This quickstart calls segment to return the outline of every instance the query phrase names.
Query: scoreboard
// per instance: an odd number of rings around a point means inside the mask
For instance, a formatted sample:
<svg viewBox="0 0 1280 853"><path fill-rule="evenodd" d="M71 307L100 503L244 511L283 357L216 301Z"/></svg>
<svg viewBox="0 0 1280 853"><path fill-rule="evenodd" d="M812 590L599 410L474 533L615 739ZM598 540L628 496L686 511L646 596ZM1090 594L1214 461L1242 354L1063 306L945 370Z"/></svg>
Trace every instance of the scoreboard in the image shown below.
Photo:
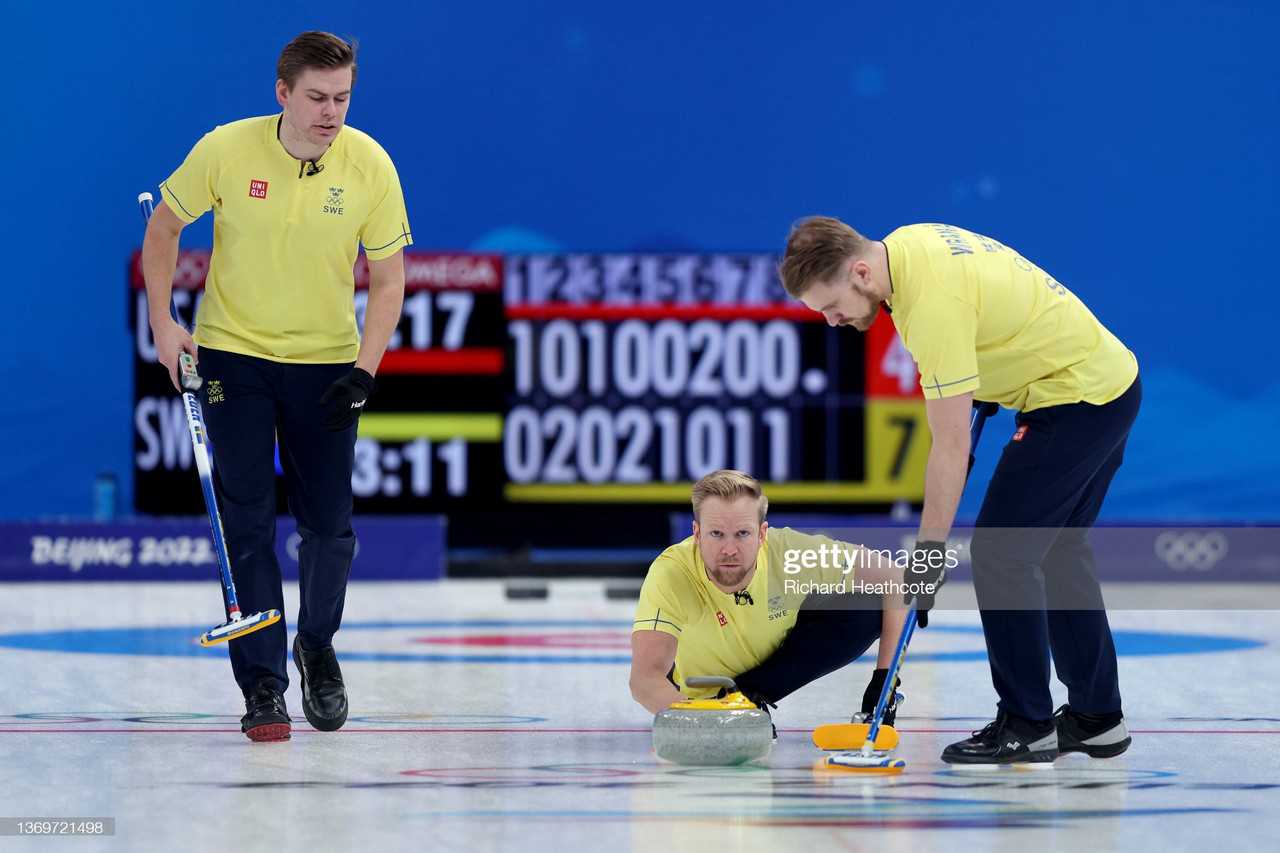
<svg viewBox="0 0 1280 853"><path fill-rule="evenodd" d="M915 366L886 316L864 333L826 327L822 317L787 297L776 275L776 256L765 254L472 254L408 251L403 315L378 373L379 390L360 419L353 476L357 512L388 514L588 505L685 505L692 482L713 469L744 469L764 482L770 498L790 506L841 508L921 500L928 440ZM135 506L140 513L169 514L202 513L199 491L190 486L191 451L179 398L155 360L137 254L130 273L131 314L135 343ZM181 252L173 291L180 315L189 323L198 308L210 253L198 250ZM367 294L367 264L356 266L356 312L361 322Z"/></svg>

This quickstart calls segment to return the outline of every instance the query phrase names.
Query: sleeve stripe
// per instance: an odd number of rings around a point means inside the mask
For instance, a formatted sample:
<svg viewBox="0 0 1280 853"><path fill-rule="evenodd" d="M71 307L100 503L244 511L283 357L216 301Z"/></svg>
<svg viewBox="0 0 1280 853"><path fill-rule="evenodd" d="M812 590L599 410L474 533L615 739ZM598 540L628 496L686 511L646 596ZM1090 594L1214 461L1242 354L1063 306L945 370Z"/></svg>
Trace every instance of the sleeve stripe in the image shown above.
<svg viewBox="0 0 1280 853"><path fill-rule="evenodd" d="M185 215L193 220L199 217L198 215L194 215L187 211L181 201L165 181L160 187L176 202L182 210Z"/></svg>
<svg viewBox="0 0 1280 853"><path fill-rule="evenodd" d="M660 624L667 625L673 628L678 632L682 632L682 629L673 622L667 620L661 619L661 612L660 608L652 619L634 620L634 626L644 626L648 630L658 630L657 626ZM648 627L651 622L653 627Z"/></svg>
<svg viewBox="0 0 1280 853"><path fill-rule="evenodd" d="M937 391L941 397L941 389L944 388L968 382L978 378L978 374L948 383L939 383L935 373L933 384L922 387L927 390Z"/></svg>
<svg viewBox="0 0 1280 853"><path fill-rule="evenodd" d="M411 234L407 228L407 225L402 224L402 233L391 241L381 246L375 247L364 246L366 252L374 252L381 251L390 247L403 240L406 246L412 243Z"/></svg>

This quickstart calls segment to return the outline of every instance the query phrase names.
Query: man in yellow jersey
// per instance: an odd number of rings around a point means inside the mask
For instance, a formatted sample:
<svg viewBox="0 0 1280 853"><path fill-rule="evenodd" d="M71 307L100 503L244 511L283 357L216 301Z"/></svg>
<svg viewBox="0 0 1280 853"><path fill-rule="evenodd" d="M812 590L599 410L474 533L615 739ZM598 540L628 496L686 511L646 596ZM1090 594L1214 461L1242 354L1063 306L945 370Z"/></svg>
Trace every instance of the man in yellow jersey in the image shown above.
<svg viewBox="0 0 1280 853"><path fill-rule="evenodd" d="M630 685L633 698L655 715L678 700L715 695L712 689L687 687L690 676L726 676L734 678L740 690L765 710L802 686L857 659L882 634L877 667L863 697L862 714L874 711L906 615L900 597L903 572L888 554L783 527L770 528L765 518L769 503L758 481L741 471L725 470L707 474L692 487L693 536L666 549L652 564L643 583L633 629ZM883 720L891 726L899 693Z"/></svg>
<svg viewBox="0 0 1280 853"><path fill-rule="evenodd" d="M411 241L399 179L390 157L371 137L344 124L356 76L355 45L329 33L307 31L288 43L279 57L275 90L281 113L220 125L203 137L161 187L163 198L149 222L142 254L151 325L159 358L178 388L178 356L183 351L196 355L204 382L200 397L215 462L214 477L241 604L249 611L284 608L281 571L274 553L276 493L273 452L278 441L291 511L298 521L301 601L292 653L301 677L304 712L312 727L327 731L338 729L347 718L347 695L331 640L339 627L356 539L351 525L353 456L359 415L376 386L374 376L400 315L404 288L403 250ZM242 729L253 741L282 740L291 735L283 691L288 687L286 627L282 622L232 641L229 651L233 672L246 700ZM181 230L211 208L214 212L214 247L194 339L169 316L169 301ZM369 262L369 291L362 335L356 323L353 268L361 245Z"/></svg>
<svg viewBox="0 0 1280 853"><path fill-rule="evenodd" d="M779 272L787 292L834 324L866 331L883 310L889 314L920 373L932 443L926 468L925 497L912 577L938 579L937 555L953 524L968 468L970 410L976 399L1015 410L1016 431L1004 449L984 497L972 543L974 579L998 704L997 719L967 740L947 746L942 757L951 764L1047 763L1066 751L1107 758L1122 753L1132 742L1124 724L1115 653L1092 551L1086 540L1116 470L1141 403L1137 358L1063 285L1013 250L990 238L946 224L918 224L899 228L880 241L869 240L838 220L814 216L793 227ZM1069 703L1053 712L1049 680L1050 651L1059 679L1068 687ZM932 607L932 596L921 596L920 608Z"/></svg>

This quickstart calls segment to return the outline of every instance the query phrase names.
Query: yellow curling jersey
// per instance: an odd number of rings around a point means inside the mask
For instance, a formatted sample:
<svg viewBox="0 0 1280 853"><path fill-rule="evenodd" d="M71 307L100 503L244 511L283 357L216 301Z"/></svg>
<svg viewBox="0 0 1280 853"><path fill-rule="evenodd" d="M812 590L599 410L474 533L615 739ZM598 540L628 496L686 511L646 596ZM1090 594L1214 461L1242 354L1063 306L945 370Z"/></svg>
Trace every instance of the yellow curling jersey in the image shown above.
<svg viewBox="0 0 1280 853"><path fill-rule="evenodd" d="M977 399L1024 411L1081 401L1101 405L1119 397L1133 383L1138 371L1136 358L1065 286L1011 249L990 238L946 224L916 224L899 228L884 238L893 289L889 304L899 335L916 362L926 399L946 398L972 391Z"/></svg>
<svg viewBox="0 0 1280 853"><path fill-rule="evenodd" d="M718 689L688 689L683 682L690 676L736 676L763 663L777 650L796 623L798 607L809 593L852 592L859 557L851 558L853 552L869 553L861 548L820 536L805 534L786 527L770 527L757 556L757 569L745 591L752 603L736 603L734 594L722 592L707 577L705 564L693 536L666 549L650 566L642 586L633 631L655 630L670 634L678 639L673 678L681 691L695 699L714 695ZM853 562L855 568L846 574L843 568Z"/></svg>
<svg viewBox="0 0 1280 853"><path fill-rule="evenodd" d="M343 127L317 164L323 169L312 174L283 148L277 136L280 114L243 120L215 128L198 142L181 166L160 186L166 203L187 224L212 208L214 212L214 244L204 297L197 316L195 339L198 345L282 362L337 363L354 361L359 351L359 336L354 307L354 267L361 244L369 260L389 257L412 242L400 182L390 157L371 137L351 127Z"/></svg>

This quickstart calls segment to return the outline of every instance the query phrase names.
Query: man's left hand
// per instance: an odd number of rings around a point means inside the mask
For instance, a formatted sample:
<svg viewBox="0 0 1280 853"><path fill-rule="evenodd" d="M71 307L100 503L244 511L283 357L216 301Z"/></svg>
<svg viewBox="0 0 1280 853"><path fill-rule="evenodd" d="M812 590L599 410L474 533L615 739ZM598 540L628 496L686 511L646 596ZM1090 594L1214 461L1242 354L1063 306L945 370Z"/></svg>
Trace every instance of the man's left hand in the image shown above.
<svg viewBox="0 0 1280 853"><path fill-rule="evenodd" d="M369 396L377 390L377 384L372 375L360 368L353 368L347 375L333 382L319 401L322 406L331 407L321 424L333 432L340 432L354 425L357 421Z"/></svg>

